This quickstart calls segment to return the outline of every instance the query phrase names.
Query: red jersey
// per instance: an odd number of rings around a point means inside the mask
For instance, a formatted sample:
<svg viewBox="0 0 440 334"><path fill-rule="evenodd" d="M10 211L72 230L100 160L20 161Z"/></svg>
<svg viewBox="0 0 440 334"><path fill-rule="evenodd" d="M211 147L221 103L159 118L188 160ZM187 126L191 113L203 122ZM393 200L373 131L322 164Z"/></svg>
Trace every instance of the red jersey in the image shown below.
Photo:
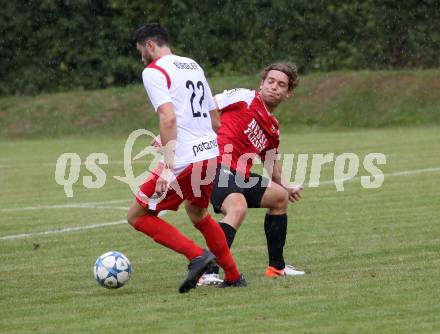
<svg viewBox="0 0 440 334"><path fill-rule="evenodd" d="M277 152L279 144L279 124L274 115L268 112L258 92L245 89L234 89L222 93L215 96L221 115L221 125L218 131L218 137L217 139L220 153L219 162L232 170L248 177L252 166L255 155L258 155L262 161L265 161L267 151L274 149L275 154ZM228 144L232 144L231 148Z"/></svg>

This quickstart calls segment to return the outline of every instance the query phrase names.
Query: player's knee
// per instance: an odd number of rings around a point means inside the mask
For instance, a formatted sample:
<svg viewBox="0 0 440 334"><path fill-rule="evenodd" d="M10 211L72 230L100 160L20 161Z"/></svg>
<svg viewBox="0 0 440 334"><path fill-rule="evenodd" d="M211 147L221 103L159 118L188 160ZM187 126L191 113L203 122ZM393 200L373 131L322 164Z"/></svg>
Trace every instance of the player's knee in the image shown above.
<svg viewBox="0 0 440 334"><path fill-rule="evenodd" d="M127 214L127 221L133 228L134 226L136 221L138 217L138 216L129 211Z"/></svg>
<svg viewBox="0 0 440 334"><path fill-rule="evenodd" d="M128 213L127 215L127 219L126 217L128 224L130 224L132 227L134 224L133 217L129 214L131 213Z"/></svg>
<svg viewBox="0 0 440 334"><path fill-rule="evenodd" d="M272 209L280 210L282 211L286 211L288 206L289 201L289 197L288 193L285 189L281 188L279 190L274 198L275 199L272 204Z"/></svg>
<svg viewBox="0 0 440 334"><path fill-rule="evenodd" d="M287 209L289 201L289 196L288 192L284 189L283 188L283 192L282 194L280 203L282 206L282 207Z"/></svg>
<svg viewBox="0 0 440 334"><path fill-rule="evenodd" d="M206 217L207 213L207 209L198 207L198 206L193 205L187 201L185 201L185 207L187 214L193 225L195 225Z"/></svg>
<svg viewBox="0 0 440 334"><path fill-rule="evenodd" d="M229 210L229 214L235 217L235 219L240 220L244 219L246 215L247 210L247 206L246 202L239 202L231 208Z"/></svg>
<svg viewBox="0 0 440 334"><path fill-rule="evenodd" d="M194 225L198 224L201 221L206 217L206 213L200 214L202 213L188 213L188 216L192 223Z"/></svg>

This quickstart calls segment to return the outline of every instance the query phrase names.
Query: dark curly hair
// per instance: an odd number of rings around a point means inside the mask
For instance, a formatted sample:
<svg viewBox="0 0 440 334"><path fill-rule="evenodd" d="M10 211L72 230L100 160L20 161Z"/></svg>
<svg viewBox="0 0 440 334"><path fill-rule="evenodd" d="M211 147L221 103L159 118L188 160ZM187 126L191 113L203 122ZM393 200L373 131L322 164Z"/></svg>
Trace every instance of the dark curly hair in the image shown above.
<svg viewBox="0 0 440 334"><path fill-rule="evenodd" d="M137 43L142 44L146 42L147 40L151 40L155 42L158 46L169 45L169 35L166 29L158 23L148 23L136 30L134 34L132 39L134 44Z"/></svg>
<svg viewBox="0 0 440 334"><path fill-rule="evenodd" d="M283 63L279 62L281 63L274 63L269 65L261 71L261 76L262 80L265 80L268 74L271 70L275 70L285 73L288 78L288 90L291 91L296 87L298 86L299 82L299 77L297 67L295 64Z"/></svg>

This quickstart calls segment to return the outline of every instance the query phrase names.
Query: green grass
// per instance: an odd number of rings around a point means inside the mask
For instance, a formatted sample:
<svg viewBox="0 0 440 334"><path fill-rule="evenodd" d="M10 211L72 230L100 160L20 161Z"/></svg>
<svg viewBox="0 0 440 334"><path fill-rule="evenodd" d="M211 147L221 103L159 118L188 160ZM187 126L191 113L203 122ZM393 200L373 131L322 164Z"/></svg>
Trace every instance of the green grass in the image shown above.
<svg viewBox="0 0 440 334"><path fill-rule="evenodd" d="M248 288L222 290L206 287L196 289L185 295L178 294L177 289L184 276L187 262L184 258L156 244L124 224L75 232L32 236L10 240L0 239L0 259L2 266L0 277L0 333L9 333L269 333L440 333L440 295L440 230L439 211L440 171L400 176L388 176L380 189L362 189L359 179L345 183L345 192L339 192L330 184L305 189L303 200L289 207L289 227L285 256L288 262L308 271L305 277L271 280L262 277L267 259L263 225L264 210L251 210L234 243L233 253L249 284ZM76 226L123 220L133 197L127 186L112 178L123 173L122 161L125 137L89 136L58 139L0 141L0 237L24 233L33 233ZM385 174L403 171L440 167L440 127L327 132L315 130L283 134L282 152L301 153L353 152L362 157L369 152L381 152L387 155L387 164L381 167ZM102 167L107 175L107 182L102 189L85 189L80 183L74 187L74 198L66 199L62 187L54 182L55 159L63 152L77 152L83 160L92 152L106 152L110 164ZM133 277L126 286L118 290L106 290L97 285L92 276L92 266L97 256L109 250L120 250L128 256L133 266ZM202 238L190 225L183 211L164 216L201 244ZM102 204L101 208L48 208L44 206L105 201L122 200L115 204ZM322 180L332 179L334 164L326 164L323 169ZM90 174L82 167L82 176ZM33 251L33 244L41 245ZM138 173L142 166L136 165Z"/></svg>
<svg viewBox="0 0 440 334"><path fill-rule="evenodd" d="M339 128L409 126L433 124L440 124L440 69L417 71L361 71L322 73L302 76L298 87L289 101L281 106L277 114L281 123L285 126L297 128L307 126ZM157 118L150 105L142 84L141 83L123 88L111 88L103 90L72 92L23 97L0 97L0 137L18 138L25 137L61 137L65 135L95 133L123 135L140 127L157 128ZM241 87L258 89L259 79L256 75L247 77L232 77L210 78L210 83L214 94L232 88Z"/></svg>

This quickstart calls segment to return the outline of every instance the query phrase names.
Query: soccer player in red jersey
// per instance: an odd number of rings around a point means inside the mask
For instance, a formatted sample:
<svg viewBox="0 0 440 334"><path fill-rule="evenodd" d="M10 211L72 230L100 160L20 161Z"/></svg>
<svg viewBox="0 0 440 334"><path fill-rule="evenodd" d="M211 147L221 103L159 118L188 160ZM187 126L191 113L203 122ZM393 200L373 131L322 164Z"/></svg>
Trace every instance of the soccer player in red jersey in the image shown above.
<svg viewBox="0 0 440 334"><path fill-rule="evenodd" d="M274 114L279 104L285 100L291 95L299 80L296 66L284 63L276 63L265 68L262 73L259 92L245 89L236 89L224 92L215 96L216 103L221 114L221 123L218 133L218 142L220 151L217 173L211 197L211 202L216 213L223 213L224 217L220 223L228 242L228 247L232 245L236 232L243 221L248 208L267 208L264 225L267 242L269 261L265 274L269 277L301 275L305 273L285 263L283 253L287 230L287 211L288 203L299 201L302 187L287 188L281 184L281 167L276 158L279 142L279 124ZM257 154L262 160L273 182L269 183L268 179L251 172L253 159ZM208 285L221 283L218 274L218 267L213 266L200 278L199 285Z"/></svg>
<svg viewBox="0 0 440 334"><path fill-rule="evenodd" d="M215 133L212 128L211 116L216 108L210 89L202 69L194 60L172 54L169 45L167 31L157 23L149 23L138 29L133 36L143 62L147 65L142 74L145 88L152 104L159 117L160 136L162 143L163 161L141 186L134 203L129 210L127 217L129 223L137 230L152 238L156 242L183 255L190 261L187 276L179 288L179 292L184 293L195 287L198 280L209 265L215 260L225 270L225 279L221 287L236 286L246 286L246 280L238 271L222 230L216 221L207 212L213 182L200 182L209 179L209 173L214 179L215 165L218 149ZM210 250L204 250L170 224L157 215L161 210L176 210L183 201L190 221L202 234Z"/></svg>

